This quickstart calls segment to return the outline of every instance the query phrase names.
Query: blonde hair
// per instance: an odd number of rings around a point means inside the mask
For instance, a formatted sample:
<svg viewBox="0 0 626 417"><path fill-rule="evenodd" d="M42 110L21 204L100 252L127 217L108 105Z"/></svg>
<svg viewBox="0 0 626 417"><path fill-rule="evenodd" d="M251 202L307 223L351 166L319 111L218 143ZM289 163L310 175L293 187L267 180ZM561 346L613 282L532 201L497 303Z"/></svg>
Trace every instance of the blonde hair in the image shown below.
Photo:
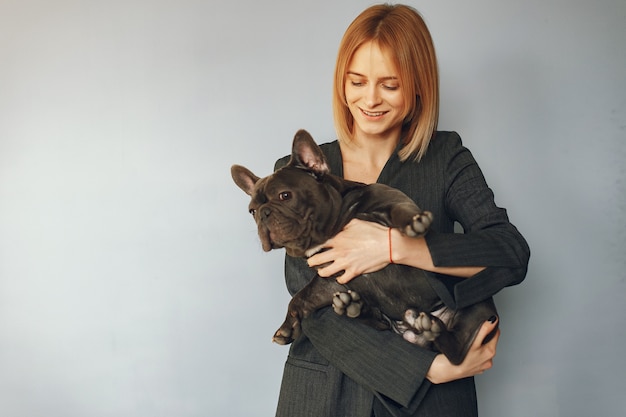
<svg viewBox="0 0 626 417"><path fill-rule="evenodd" d="M345 95L346 75L350 61L356 50L364 43L373 41L384 51L390 54L399 73L400 87L405 98L405 117L402 128L403 143L398 155L403 161L412 156L417 160L422 159L437 128L439 105L439 87L437 63L434 47L430 33L421 15L412 7L405 5L380 4L366 8L348 27L340 43L335 70L333 97L333 111L335 127L339 140L351 141L353 136L353 118L348 108Z"/></svg>

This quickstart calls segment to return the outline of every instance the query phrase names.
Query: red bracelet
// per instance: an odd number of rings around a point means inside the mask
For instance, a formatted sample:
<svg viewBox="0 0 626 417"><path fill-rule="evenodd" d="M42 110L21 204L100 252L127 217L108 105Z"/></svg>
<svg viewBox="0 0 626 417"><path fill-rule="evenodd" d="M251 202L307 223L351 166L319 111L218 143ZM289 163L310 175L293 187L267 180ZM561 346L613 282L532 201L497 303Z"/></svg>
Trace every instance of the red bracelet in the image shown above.
<svg viewBox="0 0 626 417"><path fill-rule="evenodd" d="M392 257L392 238L391 233L392 229L390 226L388 229L388 234L389 252L389 263L392 264L394 263Z"/></svg>

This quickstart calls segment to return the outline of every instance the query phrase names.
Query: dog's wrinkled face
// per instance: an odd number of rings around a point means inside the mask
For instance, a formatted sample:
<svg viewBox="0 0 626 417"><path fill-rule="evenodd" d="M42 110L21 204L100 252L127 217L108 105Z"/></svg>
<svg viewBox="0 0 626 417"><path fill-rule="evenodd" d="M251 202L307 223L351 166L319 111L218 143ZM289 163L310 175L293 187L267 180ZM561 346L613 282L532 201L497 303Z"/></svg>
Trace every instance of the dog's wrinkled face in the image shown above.
<svg viewBox="0 0 626 417"><path fill-rule="evenodd" d="M325 176L329 171L322 152L307 132L301 131L296 134L290 163L265 178L259 178L246 168L235 164L231 169L233 179L242 190L251 196L249 210L257 223L259 237L265 251L284 247L290 256L302 257L308 249L319 245L327 240L329 227L336 220L341 198L340 193L325 181Z"/></svg>
<svg viewBox="0 0 626 417"><path fill-rule="evenodd" d="M274 174L258 181L254 189L249 207L249 211L254 217L258 227L259 236L265 251L278 248L285 247L288 254L292 256L303 256L306 250L318 242L314 242L314 227L317 217L323 214L323 207L319 207L319 194L324 191L316 179L307 172L301 169L287 167Z"/></svg>

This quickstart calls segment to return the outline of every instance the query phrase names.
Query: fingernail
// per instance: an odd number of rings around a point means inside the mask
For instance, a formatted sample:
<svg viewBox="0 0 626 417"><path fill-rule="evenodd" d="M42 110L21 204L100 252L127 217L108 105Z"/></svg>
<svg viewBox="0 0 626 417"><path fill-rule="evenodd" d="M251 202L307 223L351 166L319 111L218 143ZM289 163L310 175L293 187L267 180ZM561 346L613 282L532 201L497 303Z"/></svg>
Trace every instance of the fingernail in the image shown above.
<svg viewBox="0 0 626 417"><path fill-rule="evenodd" d="M492 316L487 320L491 323L495 323L497 319L498 318L494 315L495 316Z"/></svg>

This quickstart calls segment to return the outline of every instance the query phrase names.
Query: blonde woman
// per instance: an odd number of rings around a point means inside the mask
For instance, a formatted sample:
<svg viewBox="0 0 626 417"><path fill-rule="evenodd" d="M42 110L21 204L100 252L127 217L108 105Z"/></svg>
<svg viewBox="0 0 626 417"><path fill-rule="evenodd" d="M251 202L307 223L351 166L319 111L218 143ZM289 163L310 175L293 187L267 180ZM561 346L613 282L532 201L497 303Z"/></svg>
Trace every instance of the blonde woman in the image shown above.
<svg viewBox="0 0 626 417"><path fill-rule="evenodd" d="M326 244L328 250L309 258L308 263L301 259L286 257L286 278L288 289L293 294L306 284L315 272L309 267L329 264L318 271L323 278L344 271L338 281L347 282L362 273L381 269L392 261L428 271L430 283L449 307L460 308L488 298L503 288L521 282L525 277L530 251L523 237L510 222L504 209L497 207L479 167L456 133L436 131L439 101L437 61L430 33L419 13L406 5L375 5L362 12L348 28L340 44L334 80L333 107L338 141L321 145L333 173L363 183L384 183L405 191L419 206L435 213L431 232L424 238L409 238L394 230L391 235L392 251L390 260L388 229L377 224L355 220ZM463 363L455 367L442 355L412 345L393 333L374 330L354 320L345 319L327 308L302 321L303 335L292 344L285 368L277 412L280 417L460 416L477 416L477 402L473 376L491 368L499 335L483 345L483 340L495 327L496 323L486 322ZM454 234L455 221L463 226L464 234Z"/></svg>

